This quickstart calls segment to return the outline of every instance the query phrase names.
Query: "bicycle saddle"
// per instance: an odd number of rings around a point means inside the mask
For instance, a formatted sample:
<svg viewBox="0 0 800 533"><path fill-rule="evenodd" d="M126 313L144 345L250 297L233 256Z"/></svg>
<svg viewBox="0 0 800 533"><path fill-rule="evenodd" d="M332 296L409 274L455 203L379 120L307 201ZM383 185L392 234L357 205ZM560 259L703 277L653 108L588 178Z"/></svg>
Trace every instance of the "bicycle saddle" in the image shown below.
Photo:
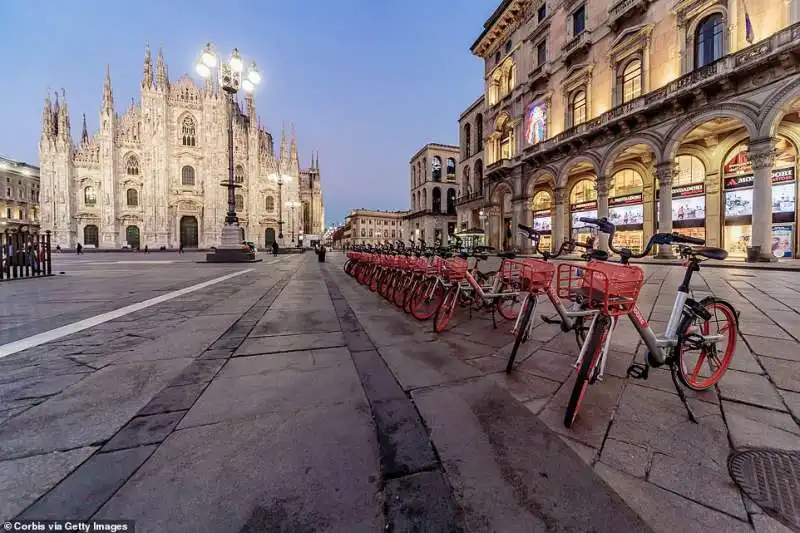
<svg viewBox="0 0 800 533"><path fill-rule="evenodd" d="M512 259L516 258L516 253L514 252L502 252L497 254L498 257L506 259Z"/></svg>
<svg viewBox="0 0 800 533"><path fill-rule="evenodd" d="M532 228L528 226L522 224L518 224L518 229L522 230L526 232L530 235L532 236L536 235L536 231Z"/></svg>
<svg viewBox="0 0 800 533"><path fill-rule="evenodd" d="M698 255L710 259L719 260L723 260L728 257L728 252L725 250L720 248L704 246L698 246L694 247L691 247L691 254Z"/></svg>

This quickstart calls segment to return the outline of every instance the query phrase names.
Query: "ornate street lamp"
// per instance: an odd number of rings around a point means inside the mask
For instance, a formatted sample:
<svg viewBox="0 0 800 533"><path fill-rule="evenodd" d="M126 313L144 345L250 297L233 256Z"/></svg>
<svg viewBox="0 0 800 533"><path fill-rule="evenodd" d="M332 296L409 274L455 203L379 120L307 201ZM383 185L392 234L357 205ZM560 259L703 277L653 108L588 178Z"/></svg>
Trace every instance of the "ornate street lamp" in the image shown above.
<svg viewBox="0 0 800 533"><path fill-rule="evenodd" d="M291 209L291 227L292 243L296 242L295 241L295 209L301 205L299 202L293 201L286 201L285 206Z"/></svg>
<svg viewBox="0 0 800 533"><path fill-rule="evenodd" d="M235 96L241 88L248 93L252 93L262 80L261 75L254 62L246 71L239 49L234 48L228 60L219 61L212 44L208 43L202 53L196 67L196 71L202 78L210 78L216 70L219 84L225 93L227 114L228 180L222 184L228 191L228 206L221 237L221 246L213 253L207 254L207 262L246 262L255 261L255 254L242 244L239 222L236 212L235 193L237 186L234 178L233 121L235 110Z"/></svg>
<svg viewBox="0 0 800 533"><path fill-rule="evenodd" d="M279 232L278 239L284 239L283 230L283 225L284 223L282 215L283 211L282 194L282 184L291 182L291 176L283 176L279 167L277 172L269 175L268 179L278 185L278 192L279 222L278 220L279 228Z"/></svg>

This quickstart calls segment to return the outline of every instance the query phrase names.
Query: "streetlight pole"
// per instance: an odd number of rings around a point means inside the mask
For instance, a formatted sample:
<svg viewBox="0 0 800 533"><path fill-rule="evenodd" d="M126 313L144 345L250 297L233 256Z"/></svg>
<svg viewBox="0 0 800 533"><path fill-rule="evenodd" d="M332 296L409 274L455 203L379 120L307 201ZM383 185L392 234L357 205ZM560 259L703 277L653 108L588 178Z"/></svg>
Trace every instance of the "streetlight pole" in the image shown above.
<svg viewBox="0 0 800 533"><path fill-rule="evenodd" d="M277 172L269 175L267 179L278 184L278 204L279 210L278 217L279 231L278 238L282 240L284 238L283 229L284 220L282 216L283 212L282 191L282 187L285 181L287 183L291 181L291 176L283 176L279 167ZM281 240L281 246L283 243Z"/></svg>
<svg viewBox="0 0 800 533"><path fill-rule="evenodd" d="M210 42L204 49L196 66L197 73L204 78L210 78L214 70L217 71L219 83L225 94L227 129L228 180L221 184L227 188L227 211L221 234L221 246L212 253L207 254L207 262L247 262L256 261L254 252L241 243L239 220L236 212L235 191L238 186L235 182L234 171L233 124L235 109L235 96L241 88L248 93L252 93L261 80L261 75L254 62L245 72L244 64L239 50L234 48L228 61L219 61Z"/></svg>

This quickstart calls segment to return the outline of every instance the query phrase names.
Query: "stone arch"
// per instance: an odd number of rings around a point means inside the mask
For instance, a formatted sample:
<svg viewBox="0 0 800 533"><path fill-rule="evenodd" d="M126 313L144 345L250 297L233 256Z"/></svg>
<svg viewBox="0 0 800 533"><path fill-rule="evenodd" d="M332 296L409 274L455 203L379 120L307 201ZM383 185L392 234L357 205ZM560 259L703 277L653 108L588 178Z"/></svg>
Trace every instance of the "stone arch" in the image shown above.
<svg viewBox="0 0 800 533"><path fill-rule="evenodd" d="M707 175L714 167L714 163L710 157L708 151L691 146L679 147L679 149L675 155L675 160L682 155L686 155L695 157L700 160L706 170Z"/></svg>
<svg viewBox="0 0 800 533"><path fill-rule="evenodd" d="M749 139L747 135L738 135L727 138L717 146L715 148L711 153L710 162L711 166L707 167L707 171L722 172L722 166L727 155L738 145L742 143L747 144Z"/></svg>
<svg viewBox="0 0 800 533"><path fill-rule="evenodd" d="M494 123L493 132L501 132L509 121L512 119L508 111L503 110L498 116Z"/></svg>
<svg viewBox="0 0 800 533"><path fill-rule="evenodd" d="M601 166L602 171L602 175L607 176L611 173L617 158L629 148L638 145L645 145L649 147L655 156L655 163L656 165L662 162L663 144L662 140L654 134L646 133L642 133L629 138L624 138L611 145L606 153Z"/></svg>
<svg viewBox="0 0 800 533"><path fill-rule="evenodd" d="M540 184L549 184L550 188L555 188L557 174L555 170L550 168L544 168L538 170L531 175L524 187L524 194L529 197L533 196L535 187Z"/></svg>
<svg viewBox="0 0 800 533"><path fill-rule="evenodd" d="M757 119L747 107L741 104L727 103L706 111L688 115L685 120L680 121L668 132L660 161L673 161L680 145L687 134L704 123L717 118L733 118L739 120L747 130L750 138L758 138Z"/></svg>
<svg viewBox="0 0 800 533"><path fill-rule="evenodd" d="M514 191L513 185L506 181L500 181L493 186L491 192L489 196L493 204L499 204L506 193L513 197Z"/></svg>
<svg viewBox="0 0 800 533"><path fill-rule="evenodd" d="M596 177L601 167L600 158L595 154L591 152L588 152L566 160L561 166L556 183L556 187L564 187L567 183L570 170L577 165L584 162L589 163L592 167Z"/></svg>
<svg viewBox="0 0 800 533"><path fill-rule="evenodd" d="M795 78L774 92L766 101L759 116L759 133L758 138L774 138L779 126L786 114L790 112L797 99L800 98L800 79Z"/></svg>

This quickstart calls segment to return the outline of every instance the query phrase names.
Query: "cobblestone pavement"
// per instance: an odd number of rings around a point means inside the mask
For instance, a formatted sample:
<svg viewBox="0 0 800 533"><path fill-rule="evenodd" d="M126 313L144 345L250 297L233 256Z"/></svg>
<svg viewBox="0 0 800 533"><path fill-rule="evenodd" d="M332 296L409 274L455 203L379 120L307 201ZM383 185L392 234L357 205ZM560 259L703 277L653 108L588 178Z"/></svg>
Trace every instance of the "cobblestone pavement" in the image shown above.
<svg viewBox="0 0 800 533"><path fill-rule="evenodd" d="M744 501L727 476L725 461L731 446L767 445L800 449L798 349L800 287L793 289L791 273L708 269L697 288L727 296L741 309L744 342L719 390L689 399L702 423L690 424L665 374L637 383L622 377L635 349L620 331L606 382L590 389L583 415L572 431L560 426L565 395L571 389L574 340L541 324L511 377L502 372L512 339L505 330L493 331L489 320L476 316L437 336L346 276L341 270L342 254L331 253L322 265L310 254L268 259L241 276L0 359L0 518L131 518L140 532L371 531L599 531L737 531L781 532L780 526ZM0 285L0 311L17 317L0 344L239 270L240 266L194 265L189 254L137 265L87 256L64 261L65 278ZM661 325L679 276L673 268L648 266L649 281L642 295L656 327ZM46 302L57 295L65 301L51 309Z"/></svg>
<svg viewBox="0 0 800 533"><path fill-rule="evenodd" d="M571 430L562 425L563 414L574 383L572 368L578 350L573 336L540 321L531 341L518 357L515 371L508 377L504 371L512 340L507 322L494 331L489 319L458 310L452 326L428 346L400 341L379 351L425 415L434 407L429 386L447 381L468 380L479 374L492 377L575 450L655 531L789 532L741 494L728 475L726 461L731 450L757 446L800 450L800 286L795 273L713 268L702 270L693 283L696 298L711 293L729 300L741 311L741 339L729 370L716 389L702 393L687 392L690 404L701 423L690 423L666 371L652 371L648 381L627 379L625 370L638 351L638 337L629 322L621 323L613 338L605 382L590 388L581 415ZM663 331L683 269L677 266L644 265L648 279L640 297L640 309L648 315L654 331ZM394 320L403 314L343 274L337 274L345 294L370 335L380 331L382 321ZM430 323L419 324L405 315L403 319L410 331L430 331ZM434 415L429 422L437 446L437 421L444 430L448 424ZM449 449L440 445L438 451L447 465ZM540 306L540 313L553 313L550 303ZM344 261L342 256L331 255L332 263ZM534 445L523 453L538 454ZM498 266L489 261L486 269Z"/></svg>

